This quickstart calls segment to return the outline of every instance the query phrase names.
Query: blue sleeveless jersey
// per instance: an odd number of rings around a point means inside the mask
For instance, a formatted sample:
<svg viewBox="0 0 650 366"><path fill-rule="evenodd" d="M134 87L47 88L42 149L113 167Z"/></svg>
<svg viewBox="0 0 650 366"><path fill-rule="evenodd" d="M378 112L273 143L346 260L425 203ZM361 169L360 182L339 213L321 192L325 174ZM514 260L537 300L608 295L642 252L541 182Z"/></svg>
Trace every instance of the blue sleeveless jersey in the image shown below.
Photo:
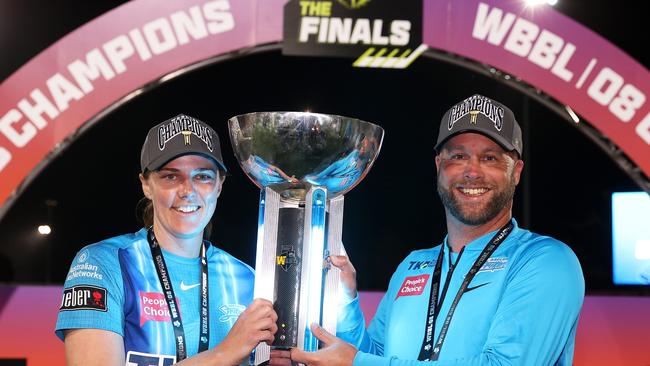
<svg viewBox="0 0 650 366"><path fill-rule="evenodd" d="M169 365L176 361L176 344L167 304L164 298L147 239L147 231L142 229L136 233L119 236L83 248L74 259L65 282L62 301L56 325L56 334L63 340L63 331L67 329L92 328L107 330L121 335L124 340L126 363L130 365ZM210 348L214 347L224 339L240 314L253 299L254 273L250 267L227 253L211 245L207 251L208 265L209 297ZM197 353L199 340L201 273L200 259L181 257L162 250L180 312L184 330L188 357Z"/></svg>
<svg viewBox="0 0 650 366"><path fill-rule="evenodd" d="M450 324L437 362L417 361L425 333L432 276L441 246L412 252L398 267L370 325L366 331L358 302L349 306L350 313L345 316L346 326L341 337L359 348L353 366L478 365L503 365L540 366L557 365L568 366L572 364L577 323L584 296L584 280L578 259L568 246L552 238L538 235L517 227L515 221L515 228L475 275L459 302ZM468 244L460 258L445 248L439 295L449 272L449 263L457 263L435 324L434 340L437 340L452 302L465 276L481 252L495 233L492 232Z"/></svg>

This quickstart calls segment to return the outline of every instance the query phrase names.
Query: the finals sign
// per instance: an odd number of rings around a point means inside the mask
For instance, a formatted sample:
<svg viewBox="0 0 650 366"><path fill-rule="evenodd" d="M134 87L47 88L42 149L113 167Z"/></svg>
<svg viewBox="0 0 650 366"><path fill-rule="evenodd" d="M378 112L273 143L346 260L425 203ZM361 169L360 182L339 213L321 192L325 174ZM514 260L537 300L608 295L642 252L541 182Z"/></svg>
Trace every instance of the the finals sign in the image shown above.
<svg viewBox="0 0 650 366"><path fill-rule="evenodd" d="M362 67L405 68L427 48L422 42L422 0L395 1L391 0L291 0L284 6L284 36L283 53L287 55L348 57L356 58L353 66Z"/></svg>

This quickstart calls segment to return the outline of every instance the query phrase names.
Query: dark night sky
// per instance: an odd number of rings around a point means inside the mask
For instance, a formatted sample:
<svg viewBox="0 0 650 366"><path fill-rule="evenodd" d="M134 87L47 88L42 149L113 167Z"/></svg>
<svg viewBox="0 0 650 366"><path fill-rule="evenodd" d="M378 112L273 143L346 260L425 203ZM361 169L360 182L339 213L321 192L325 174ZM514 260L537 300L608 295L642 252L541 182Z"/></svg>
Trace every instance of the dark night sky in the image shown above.
<svg viewBox="0 0 650 366"><path fill-rule="evenodd" d="M621 293L628 290L611 286L611 229L610 196L613 191L640 190L610 158L578 130L535 101L493 79L450 64L422 57L406 70L368 70L351 68L351 60L292 57L282 56L278 49L215 64L172 80L115 110L77 139L32 182L0 222L0 282L12 280L19 283L62 283L71 259L80 247L107 237L138 229L134 207L141 194L137 177L141 144L147 130L154 124L182 112L211 123L221 136L224 156L230 171L214 220L214 242L251 265L254 261L258 189L246 179L234 160L225 123L233 115L262 110L306 110L352 116L382 125L386 131L382 153L367 178L346 196L343 238L350 257L358 270L360 289L384 289L394 268L409 251L439 244L445 233L443 209L434 189L433 148L439 118L448 107L474 93L486 94L510 106L529 132L524 183L518 189L514 213L523 227L558 238L573 247L583 266L589 291ZM0 72L2 80L43 49L73 29L119 4L114 1L66 1L0 0ZM640 27L646 20L643 12L613 1L560 1L556 8L609 39L647 67L648 63L647 37ZM52 212L54 232L48 237L38 237L34 228L47 219L46 199L59 202Z"/></svg>

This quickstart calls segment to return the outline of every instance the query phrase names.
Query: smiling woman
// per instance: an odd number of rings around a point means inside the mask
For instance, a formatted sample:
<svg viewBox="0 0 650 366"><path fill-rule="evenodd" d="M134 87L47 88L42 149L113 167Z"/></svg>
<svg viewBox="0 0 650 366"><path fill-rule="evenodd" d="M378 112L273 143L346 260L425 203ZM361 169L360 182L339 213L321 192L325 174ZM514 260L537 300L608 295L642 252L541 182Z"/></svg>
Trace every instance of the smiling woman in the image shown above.
<svg viewBox="0 0 650 366"><path fill-rule="evenodd" d="M275 323L277 316L268 300L253 300L253 272L250 267L204 240L205 230L215 211L225 177L226 168L221 155L219 137L212 128L200 120L184 115L178 115L159 124L149 130L141 152L141 182L144 195L143 228L136 233L119 236L86 247L77 254L63 290L63 299L57 322L57 335L65 341L66 355L69 364L87 364L87 357L99 358L78 350L85 349L102 349L101 365L145 364L162 364L180 362L185 365L213 363L217 360L226 364L240 364L261 341L271 342L277 327ZM229 317L210 315L209 309L231 309ZM288 359L279 359L275 364L289 363ZM92 276L84 275L90 268Z"/></svg>

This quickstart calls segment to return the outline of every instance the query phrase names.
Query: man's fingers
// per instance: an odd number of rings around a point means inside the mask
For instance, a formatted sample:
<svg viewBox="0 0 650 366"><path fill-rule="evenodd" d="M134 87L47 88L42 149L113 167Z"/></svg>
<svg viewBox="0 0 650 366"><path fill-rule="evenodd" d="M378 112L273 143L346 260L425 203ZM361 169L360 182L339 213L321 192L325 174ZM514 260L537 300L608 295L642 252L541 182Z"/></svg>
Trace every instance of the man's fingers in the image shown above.
<svg viewBox="0 0 650 366"><path fill-rule="evenodd" d="M282 358L275 358L272 356L270 357L268 365L271 366L292 366L292 362L288 355L286 358L280 357Z"/></svg>
<svg viewBox="0 0 650 366"><path fill-rule="evenodd" d="M333 343L337 338L328 332L317 324L313 323L311 326L312 333L321 341L325 343L325 345L329 345Z"/></svg>
<svg viewBox="0 0 650 366"><path fill-rule="evenodd" d="M290 354L291 360L308 365L313 362L312 357L313 359L312 353L303 351L297 348L293 348L292 350L291 348Z"/></svg>
<svg viewBox="0 0 650 366"><path fill-rule="evenodd" d="M350 262L348 257L343 255L333 255L329 257L332 264L333 265L338 268L343 272L347 272L354 273L356 272L351 262Z"/></svg>
<svg viewBox="0 0 650 366"><path fill-rule="evenodd" d="M278 318L278 317L277 313L273 310L271 314L271 318L273 322L277 322Z"/></svg>
<svg viewBox="0 0 650 366"><path fill-rule="evenodd" d="M270 351L270 355L269 366L291 366L291 354L290 350L285 350L275 349Z"/></svg>

